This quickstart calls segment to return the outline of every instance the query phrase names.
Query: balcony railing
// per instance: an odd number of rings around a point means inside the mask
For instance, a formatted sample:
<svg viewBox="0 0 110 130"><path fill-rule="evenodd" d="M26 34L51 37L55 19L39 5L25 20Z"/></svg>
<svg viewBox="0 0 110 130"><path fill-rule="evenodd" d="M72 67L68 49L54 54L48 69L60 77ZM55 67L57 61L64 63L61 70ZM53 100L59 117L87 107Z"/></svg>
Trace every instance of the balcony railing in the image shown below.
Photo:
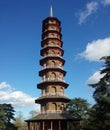
<svg viewBox="0 0 110 130"><path fill-rule="evenodd" d="M59 68L63 70L63 68L61 66L57 65L48 65L46 66L45 66L41 69L52 68Z"/></svg>
<svg viewBox="0 0 110 130"><path fill-rule="evenodd" d="M40 97L47 96L62 96L67 97L67 95L63 93L59 92L55 92L57 93L47 93L40 95Z"/></svg>
<svg viewBox="0 0 110 130"><path fill-rule="evenodd" d="M44 58L47 57L58 57L62 58L62 56L58 54L50 54L43 56Z"/></svg>
<svg viewBox="0 0 110 130"><path fill-rule="evenodd" d="M41 81L42 82L40 83L49 81L53 82L57 82L61 81L65 83L65 82L66 81L61 78L56 78L54 79L48 78L44 79Z"/></svg>
<svg viewBox="0 0 110 130"><path fill-rule="evenodd" d="M60 110L48 110L40 112L40 115L42 112L42 114L55 113L64 113L64 111Z"/></svg>
<svg viewBox="0 0 110 130"><path fill-rule="evenodd" d="M47 110L46 113L62 113L62 111L60 110Z"/></svg>
<svg viewBox="0 0 110 130"><path fill-rule="evenodd" d="M51 35L53 36L47 36L43 37L43 40L46 40L48 38L56 38L60 40L61 40L61 37L58 35L53 35L55 36Z"/></svg>
<svg viewBox="0 0 110 130"><path fill-rule="evenodd" d="M53 45L49 44L47 46L46 44L43 48L43 49L47 47L57 47L61 48L60 45L54 44Z"/></svg>

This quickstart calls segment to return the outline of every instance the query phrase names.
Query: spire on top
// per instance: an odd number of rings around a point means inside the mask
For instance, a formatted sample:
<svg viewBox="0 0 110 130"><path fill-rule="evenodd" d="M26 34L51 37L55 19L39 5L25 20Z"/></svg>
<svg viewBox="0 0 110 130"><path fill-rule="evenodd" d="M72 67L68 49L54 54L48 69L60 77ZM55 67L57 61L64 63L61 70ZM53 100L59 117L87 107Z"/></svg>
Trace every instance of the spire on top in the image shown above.
<svg viewBox="0 0 110 130"><path fill-rule="evenodd" d="M53 17L53 15L52 4L50 7L50 17Z"/></svg>

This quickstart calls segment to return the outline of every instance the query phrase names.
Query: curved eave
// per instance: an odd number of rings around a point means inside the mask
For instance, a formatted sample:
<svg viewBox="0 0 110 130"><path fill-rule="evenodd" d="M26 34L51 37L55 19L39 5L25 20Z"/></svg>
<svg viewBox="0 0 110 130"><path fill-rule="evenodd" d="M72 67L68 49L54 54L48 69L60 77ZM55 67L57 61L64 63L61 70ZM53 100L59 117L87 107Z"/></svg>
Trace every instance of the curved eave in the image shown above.
<svg viewBox="0 0 110 130"><path fill-rule="evenodd" d="M62 62L64 66L65 62L65 60L60 57L56 56L57 57L53 56L49 56L47 57L46 57L40 60L40 65L42 65L48 60L58 60Z"/></svg>
<svg viewBox="0 0 110 130"><path fill-rule="evenodd" d="M61 32L61 27L56 24L49 24L42 26L42 32L44 32L44 30L51 26L53 26L59 29L59 32Z"/></svg>
<svg viewBox="0 0 110 130"><path fill-rule="evenodd" d="M45 74L43 73L48 73L50 71L54 71L55 73L55 71L63 73L64 77L66 75L66 71L62 70L64 69L58 68L46 68L40 71L39 72L39 76L43 76Z"/></svg>
<svg viewBox="0 0 110 130"><path fill-rule="evenodd" d="M40 105L40 103L49 102L65 102L66 103L70 101L70 99L63 96L44 96L42 97L41 97L35 100L35 103L39 103Z"/></svg>
<svg viewBox="0 0 110 130"><path fill-rule="evenodd" d="M42 38L43 40L45 36L51 33L57 34L61 37L59 38L62 38L62 36L61 32L59 32L56 30L49 30L45 32L42 30Z"/></svg>
<svg viewBox="0 0 110 130"><path fill-rule="evenodd" d="M62 41L57 38L48 38L46 39L41 41L41 47L43 47L43 44L49 41L57 41L61 43L61 48L63 44L63 41Z"/></svg>
<svg viewBox="0 0 110 130"><path fill-rule="evenodd" d="M41 121L39 122L43 121L47 120L45 121L55 120L59 120L70 121L74 121L74 124L76 122L77 123L82 119L78 118L75 116L67 112L62 112L64 113L51 113L39 114L36 116L30 119L24 121L29 122L37 122Z"/></svg>
<svg viewBox="0 0 110 130"><path fill-rule="evenodd" d="M48 85L59 85L65 88L66 88L70 85L62 81L45 81L43 82L42 82L38 84L37 85L38 90L39 89L43 89L44 88Z"/></svg>
<svg viewBox="0 0 110 130"><path fill-rule="evenodd" d="M43 56L43 54L49 50L51 50L52 49L61 51L62 54L60 55L63 56L64 52L64 50L57 46L46 46L48 47L44 48L40 51L40 55Z"/></svg>
<svg viewBox="0 0 110 130"><path fill-rule="evenodd" d="M42 23L43 23L43 25L50 20L54 20L58 22L58 23L60 27L61 23L58 18L54 17L46 17L48 18L44 19Z"/></svg>

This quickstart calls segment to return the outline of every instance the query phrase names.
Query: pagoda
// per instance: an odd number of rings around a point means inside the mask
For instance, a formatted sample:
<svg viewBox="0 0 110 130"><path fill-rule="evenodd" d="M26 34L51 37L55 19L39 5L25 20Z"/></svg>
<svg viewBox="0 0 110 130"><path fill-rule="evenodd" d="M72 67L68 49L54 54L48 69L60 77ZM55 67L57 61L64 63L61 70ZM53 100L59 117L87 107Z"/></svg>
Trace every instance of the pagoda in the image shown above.
<svg viewBox="0 0 110 130"><path fill-rule="evenodd" d="M41 91L41 96L35 100L35 104L36 103L40 104L40 114L39 114L33 118L26 120L26 121L28 125L27 129L30 130L68 130L68 125L66 124L70 121L74 121L76 125L78 122L75 118L66 111L66 104L71 100L66 96L65 91L65 90L68 86L64 79L66 72L63 68L65 61L62 57L63 57L64 51L62 48L63 44L62 40L61 27L61 22L55 17L53 17L52 6L50 9L50 16L43 20L42 25L42 39L41 44L42 50L41 48L40 54L42 57L42 59L40 61L40 65L42 66L42 70L39 71L39 75L42 79L42 81L38 84L37 85L37 89L40 89Z"/></svg>

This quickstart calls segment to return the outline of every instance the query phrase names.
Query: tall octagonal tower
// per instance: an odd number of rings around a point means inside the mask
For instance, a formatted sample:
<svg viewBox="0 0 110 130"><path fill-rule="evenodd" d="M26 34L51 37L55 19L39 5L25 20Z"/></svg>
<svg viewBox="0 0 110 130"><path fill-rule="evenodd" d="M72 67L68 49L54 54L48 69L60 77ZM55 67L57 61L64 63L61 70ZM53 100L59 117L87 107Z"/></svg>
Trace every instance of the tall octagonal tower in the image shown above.
<svg viewBox="0 0 110 130"><path fill-rule="evenodd" d="M77 120L72 116L66 111L66 104L71 100L66 96L65 91L65 90L68 86L68 85L64 80L64 76L66 75L66 71L63 68L65 61L62 57L63 57L64 52L62 48L63 44L62 40L61 27L61 22L55 17L53 17L52 10L52 6L50 9L50 16L43 20L42 25L42 37L41 46L42 48L40 52L42 58L40 61L40 65L42 66L42 70L39 71L39 75L42 79L40 83L38 84L37 85L37 89L40 89L41 91L41 96L35 100L35 103L39 103L40 105L40 114L31 119L25 121L28 123L28 130L68 130L68 129L67 125L68 121L74 121L75 123L74 122L75 126L77 124ZM77 130L77 126L76 129Z"/></svg>
<svg viewBox="0 0 110 130"><path fill-rule="evenodd" d="M37 88L41 90L41 95L35 102L40 104L41 106L41 114L46 113L60 113L65 112L66 108L66 103L71 100L67 98L65 94L65 89L67 88L68 84L64 81L64 77L66 73L66 72L63 68L63 66L65 62L63 58L62 57L64 53L63 49L62 48L63 43L61 39L62 39L61 28L60 24L61 25L60 21L56 18L51 16L52 17L49 17L44 20L43 19L42 30L42 40L41 45L42 49L40 52L42 58L40 61L40 65L42 66L42 70L39 72L39 76L43 77L42 78L42 80L37 86Z"/></svg>

